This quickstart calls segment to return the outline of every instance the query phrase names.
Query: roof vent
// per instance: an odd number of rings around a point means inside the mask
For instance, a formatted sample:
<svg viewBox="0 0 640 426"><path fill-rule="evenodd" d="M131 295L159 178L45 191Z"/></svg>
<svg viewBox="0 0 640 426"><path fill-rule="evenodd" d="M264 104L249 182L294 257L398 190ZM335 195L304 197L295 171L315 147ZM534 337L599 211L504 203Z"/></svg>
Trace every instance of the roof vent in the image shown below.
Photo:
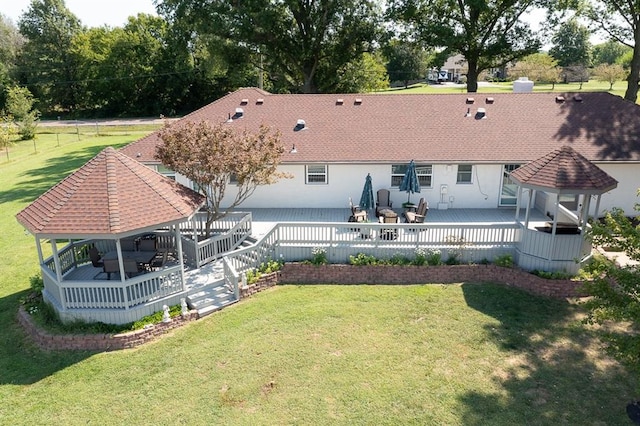
<svg viewBox="0 0 640 426"><path fill-rule="evenodd" d="M235 120L235 119L239 119L243 117L244 115L244 110L241 108L236 108L235 113L232 118Z"/></svg>
<svg viewBox="0 0 640 426"><path fill-rule="evenodd" d="M487 104L493 104L494 102L494 98L492 97L487 97L486 100L485 100Z"/></svg>
<svg viewBox="0 0 640 426"><path fill-rule="evenodd" d="M344 101L344 99L340 98L339 97L336 101L336 105L343 105Z"/></svg>
<svg viewBox="0 0 640 426"><path fill-rule="evenodd" d="M467 97L466 99L466 103L469 104L473 104L475 101L476 100L472 97Z"/></svg>
<svg viewBox="0 0 640 426"><path fill-rule="evenodd" d="M260 105L264 103L264 99L263 98L259 98L256 100L256 104Z"/></svg>
<svg viewBox="0 0 640 426"><path fill-rule="evenodd" d="M241 105L245 105L248 104L249 100L247 98L243 98L241 101Z"/></svg>
<svg viewBox="0 0 640 426"><path fill-rule="evenodd" d="M467 108L467 113L466 111L465 117L469 117L471 116L471 112L470 108Z"/></svg>
<svg viewBox="0 0 640 426"><path fill-rule="evenodd" d="M564 96L556 96L555 98L555 102L558 103L564 103L565 99Z"/></svg>
<svg viewBox="0 0 640 426"><path fill-rule="evenodd" d="M483 119L487 118L486 114L486 110L483 108L478 108L477 113L476 111L475 119L480 120L478 119Z"/></svg>
<svg viewBox="0 0 640 426"><path fill-rule="evenodd" d="M362 103L362 99L360 98L356 98L354 102L354 105L361 105Z"/></svg>
<svg viewBox="0 0 640 426"><path fill-rule="evenodd" d="M574 101L577 102L582 102L583 100L583 98L579 95L574 95L573 98Z"/></svg>
<svg viewBox="0 0 640 426"><path fill-rule="evenodd" d="M305 120L301 119L298 119L296 124L294 128L294 131L300 131L306 129L306 124Z"/></svg>

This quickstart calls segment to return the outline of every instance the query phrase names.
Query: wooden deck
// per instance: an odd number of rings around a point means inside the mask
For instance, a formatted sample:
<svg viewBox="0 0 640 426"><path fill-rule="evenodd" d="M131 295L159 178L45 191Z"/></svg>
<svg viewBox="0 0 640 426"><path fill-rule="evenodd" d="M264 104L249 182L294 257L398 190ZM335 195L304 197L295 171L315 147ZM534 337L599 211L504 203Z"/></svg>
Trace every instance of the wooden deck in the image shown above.
<svg viewBox="0 0 640 426"><path fill-rule="evenodd" d="M251 212L253 221L253 234L258 237L264 235L275 223L282 222L347 222L351 213L348 208L303 208L289 209L261 208L259 209L238 209L238 211ZM424 223L515 223L515 208L501 208L499 209L450 209L444 210L430 209ZM550 219L540 212L532 210L530 214L530 227L539 226ZM375 220L375 213L373 209L368 211L370 220ZM393 210L402 218L404 210L401 208ZM520 220L524 221L525 212L523 208L520 213Z"/></svg>

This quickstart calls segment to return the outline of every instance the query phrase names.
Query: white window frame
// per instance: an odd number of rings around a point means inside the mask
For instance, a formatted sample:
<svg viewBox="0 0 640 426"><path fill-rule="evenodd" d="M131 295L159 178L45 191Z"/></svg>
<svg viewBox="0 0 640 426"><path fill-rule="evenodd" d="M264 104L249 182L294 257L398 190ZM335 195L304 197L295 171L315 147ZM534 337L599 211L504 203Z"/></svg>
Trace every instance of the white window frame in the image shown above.
<svg viewBox="0 0 640 426"><path fill-rule="evenodd" d="M456 184L472 184L473 182L473 167L475 167L471 164L458 164L457 169ZM469 167L469 168L468 172L467 170L461 171L460 168L462 167ZM468 176L468 180L463 180L462 181L461 176Z"/></svg>
<svg viewBox="0 0 640 426"><path fill-rule="evenodd" d="M176 179L176 173L174 170L170 169L165 166L161 164L157 165L156 164L155 170L159 173L175 181Z"/></svg>
<svg viewBox="0 0 640 426"><path fill-rule="evenodd" d="M312 185L324 185L328 184L328 165L324 164L312 164L308 165L305 165L305 184ZM321 179L323 180L316 180ZM319 169L322 168L322 170Z"/></svg>
<svg viewBox="0 0 640 426"><path fill-rule="evenodd" d="M416 172L421 188L433 188L433 164L415 164ZM391 187L395 188L399 187L405 174L408 164L393 164L391 167Z"/></svg>

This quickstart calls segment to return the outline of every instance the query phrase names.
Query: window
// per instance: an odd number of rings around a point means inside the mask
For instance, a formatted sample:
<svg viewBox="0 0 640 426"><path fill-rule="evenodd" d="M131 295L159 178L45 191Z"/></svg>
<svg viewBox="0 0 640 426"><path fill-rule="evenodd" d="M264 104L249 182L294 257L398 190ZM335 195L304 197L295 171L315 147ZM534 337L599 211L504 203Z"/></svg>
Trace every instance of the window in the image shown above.
<svg viewBox="0 0 640 426"><path fill-rule="evenodd" d="M176 173L175 171L168 168L163 165L158 165L156 169L158 173L159 173L173 180L176 180Z"/></svg>
<svg viewBox="0 0 640 426"><path fill-rule="evenodd" d="M460 164L462 165L458 165L457 178L457 183L460 184L472 183L472 165L464 164Z"/></svg>
<svg viewBox="0 0 640 426"><path fill-rule="evenodd" d="M327 165L306 165L306 184L327 184L328 182L327 169Z"/></svg>
<svg viewBox="0 0 640 426"><path fill-rule="evenodd" d="M509 174L519 167L519 164L505 164L503 168L502 185L500 200L500 205L505 206L515 206L517 203L517 184L513 180Z"/></svg>
<svg viewBox="0 0 640 426"><path fill-rule="evenodd" d="M429 188L432 187L432 178L433 170L432 165L416 164L416 174L421 187ZM408 164L401 165L392 165L391 180L391 187L399 187L407 170Z"/></svg>

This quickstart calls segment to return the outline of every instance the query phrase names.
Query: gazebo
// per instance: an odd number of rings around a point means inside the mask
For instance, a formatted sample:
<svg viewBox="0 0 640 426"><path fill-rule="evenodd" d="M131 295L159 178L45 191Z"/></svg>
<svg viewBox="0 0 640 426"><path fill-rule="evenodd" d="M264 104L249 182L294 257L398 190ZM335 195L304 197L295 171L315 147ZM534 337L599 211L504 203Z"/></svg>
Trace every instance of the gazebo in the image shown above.
<svg viewBox="0 0 640 426"><path fill-rule="evenodd" d="M597 198L592 214L598 218L601 195L617 187L616 180L569 146L564 146L513 171L510 176L518 185L518 193L516 211L516 221L520 221L521 199L524 190L528 190L528 199L522 230L521 242L519 246L517 264L526 269L539 269L549 271L563 270L574 274L579 268L579 263L587 259L591 252L591 244L583 237L587 229L592 197ZM531 208L536 208L546 213L550 220L543 224L531 224L529 220ZM569 202L564 206L563 199Z"/></svg>
<svg viewBox="0 0 640 426"><path fill-rule="evenodd" d="M43 296L57 311L63 321L78 319L118 324L127 323L161 310L163 305L179 304L186 293L184 275L181 227L188 228L189 222L204 202L202 195L173 181L109 146L80 168L53 187L16 215L18 221L35 237L44 285ZM127 263L132 259L141 260L143 254L150 264L156 254L165 261L170 253L172 262L162 263L156 268L136 262L140 269L128 274ZM115 272L106 275L103 263L109 261L115 266ZM143 240L153 240L148 253L141 253ZM99 265L90 258L90 251L97 250L100 254ZM47 249L50 242L50 256Z"/></svg>

